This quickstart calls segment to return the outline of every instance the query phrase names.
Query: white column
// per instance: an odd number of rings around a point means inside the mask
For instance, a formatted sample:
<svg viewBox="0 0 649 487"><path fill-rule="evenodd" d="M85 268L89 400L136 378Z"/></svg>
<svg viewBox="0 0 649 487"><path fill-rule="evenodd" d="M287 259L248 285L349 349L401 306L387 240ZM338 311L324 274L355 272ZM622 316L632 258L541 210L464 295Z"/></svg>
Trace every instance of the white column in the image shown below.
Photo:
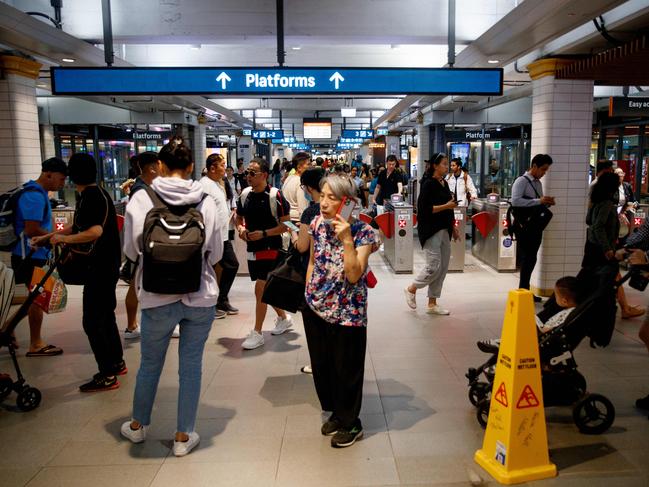
<svg viewBox="0 0 649 487"><path fill-rule="evenodd" d="M36 179L41 173L41 152L35 82L42 64L15 56L0 55L0 68L2 75L0 81L0 191L5 191L25 182L30 179Z"/></svg>
<svg viewBox="0 0 649 487"><path fill-rule="evenodd" d="M554 74L562 64L560 60L546 59L529 66L531 76L533 80L532 156L539 153L549 154L554 162L546 176L542 179L544 194L556 198L556 205L552 207L554 217L545 231L536 267L532 276L531 287L535 294L549 296L557 279L569 275L576 276L581 267L586 231L585 219L587 208L589 161L592 131L593 93L593 80L556 80Z"/></svg>
<svg viewBox="0 0 649 487"><path fill-rule="evenodd" d="M200 124L194 127L193 153L195 161L195 170L194 168L195 179L200 179L201 175L201 172L205 166L206 154L206 124Z"/></svg>
<svg viewBox="0 0 649 487"><path fill-rule="evenodd" d="M424 160L428 159L430 152L430 136L429 127L420 123L417 126L417 175L419 176L424 173L425 164Z"/></svg>
<svg viewBox="0 0 649 487"><path fill-rule="evenodd" d="M41 143L41 154L42 160L46 160L50 158L55 157L56 153L55 148L55 143L53 127L52 125L40 125Z"/></svg>

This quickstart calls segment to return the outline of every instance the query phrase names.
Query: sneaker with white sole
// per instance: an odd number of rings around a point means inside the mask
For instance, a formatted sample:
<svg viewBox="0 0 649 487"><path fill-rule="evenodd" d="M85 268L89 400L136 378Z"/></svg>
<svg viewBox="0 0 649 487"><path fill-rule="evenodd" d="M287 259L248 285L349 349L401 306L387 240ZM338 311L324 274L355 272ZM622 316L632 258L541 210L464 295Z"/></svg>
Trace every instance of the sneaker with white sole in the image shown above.
<svg viewBox="0 0 649 487"><path fill-rule="evenodd" d="M139 429L135 430L132 429L131 426L132 421L128 421L123 423L121 427L121 435L129 440L133 443L141 443L145 441L146 437L146 431L148 427L141 425Z"/></svg>
<svg viewBox="0 0 649 487"><path fill-rule="evenodd" d="M246 350L252 350L260 347L264 345L264 339L262 334L257 332L253 328L242 344L242 348Z"/></svg>
<svg viewBox="0 0 649 487"><path fill-rule="evenodd" d="M199 435L195 432L188 433L189 439L184 442L174 441L172 452L177 457L181 457L186 455L192 451L192 449L198 445L200 441Z"/></svg>
<svg viewBox="0 0 649 487"><path fill-rule="evenodd" d="M171 336L173 338L179 338L180 336L180 326L181 325L177 324L174 329Z"/></svg>
<svg viewBox="0 0 649 487"><path fill-rule="evenodd" d="M416 308L416 294L409 291L408 288L404 288L404 293L407 305L412 309L415 310Z"/></svg>
<svg viewBox="0 0 649 487"><path fill-rule="evenodd" d="M124 339L128 340L131 339L136 339L141 337L141 332L139 324L138 324L135 329L131 330L130 331L127 327L124 331Z"/></svg>
<svg viewBox="0 0 649 487"><path fill-rule="evenodd" d="M293 321L291 316L287 314L285 319L282 319L278 316L275 322L275 328L271 332L272 335L279 335L284 333L293 327Z"/></svg>
<svg viewBox="0 0 649 487"><path fill-rule="evenodd" d="M450 315L450 311L443 308L438 305L434 305L436 306L428 307L426 311L428 314L439 315Z"/></svg>

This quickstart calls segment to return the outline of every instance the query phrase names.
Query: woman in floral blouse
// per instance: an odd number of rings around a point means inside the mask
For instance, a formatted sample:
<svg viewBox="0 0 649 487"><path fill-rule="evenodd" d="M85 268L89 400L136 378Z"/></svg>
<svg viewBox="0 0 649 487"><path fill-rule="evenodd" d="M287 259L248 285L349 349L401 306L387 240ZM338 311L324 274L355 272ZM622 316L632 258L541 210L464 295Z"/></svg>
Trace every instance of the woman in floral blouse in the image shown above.
<svg viewBox="0 0 649 487"><path fill-rule="evenodd" d="M311 249L305 297L308 305L303 312L303 318L313 372L314 383L323 410L333 412L321 430L323 435L332 436L331 446L339 448L351 445L364 434L359 417L361 407L366 345L367 305L367 267L370 254L377 249L376 238L373 229L368 225L351 217L348 222L336 213L344 197L356 200L356 186L351 178L344 174L335 174L321 179L321 215L313 220L310 227Z"/></svg>

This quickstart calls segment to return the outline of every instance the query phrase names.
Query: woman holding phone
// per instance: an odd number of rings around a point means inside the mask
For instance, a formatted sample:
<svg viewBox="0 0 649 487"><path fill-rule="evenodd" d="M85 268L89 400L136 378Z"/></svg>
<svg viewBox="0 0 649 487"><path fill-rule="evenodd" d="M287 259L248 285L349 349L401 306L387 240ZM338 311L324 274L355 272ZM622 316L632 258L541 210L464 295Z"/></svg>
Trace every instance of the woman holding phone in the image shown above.
<svg viewBox="0 0 649 487"><path fill-rule="evenodd" d="M416 290L428 286L428 304L426 312L435 315L450 315L449 311L439 306L437 300L440 296L444 280L447 274L450 257L450 239L458 240L458 232L455 226L454 208L458 207L458 202L454 200L445 178L449 169L447 156L441 152L431 161L430 168L422 179L421 188L417 203L418 231L420 242L424 251L426 263L411 285L404 290L407 304L412 309L416 309Z"/></svg>
<svg viewBox="0 0 649 487"><path fill-rule="evenodd" d="M370 254L377 249L375 234L370 226L351 217L351 211L356 203L356 184L347 174L334 174L321 179L320 215L310 223L310 257L307 272L305 297L307 305L303 313L303 318L316 390L323 410L332 414L322 426L321 434L332 437L331 446L337 448L350 446L364 434L359 416L361 407L366 346L367 306L367 267Z"/></svg>

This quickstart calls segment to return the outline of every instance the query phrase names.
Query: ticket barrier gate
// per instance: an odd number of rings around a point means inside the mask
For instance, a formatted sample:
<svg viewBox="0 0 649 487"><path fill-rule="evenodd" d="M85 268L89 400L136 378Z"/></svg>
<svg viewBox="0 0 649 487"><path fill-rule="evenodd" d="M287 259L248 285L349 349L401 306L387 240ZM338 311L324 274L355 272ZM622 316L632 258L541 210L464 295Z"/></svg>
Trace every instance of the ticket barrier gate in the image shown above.
<svg viewBox="0 0 649 487"><path fill-rule="evenodd" d="M483 199L472 200L474 211L472 218L473 227L472 244L472 255L476 257L499 272L516 271L516 243L510 236L506 217L509 203L496 201L492 202Z"/></svg>
<svg viewBox="0 0 649 487"><path fill-rule="evenodd" d="M448 270L451 272L463 272L464 270L466 250L466 207L458 207L454 209L454 225L457 230L459 237L457 241L451 239L451 253Z"/></svg>
<svg viewBox="0 0 649 487"><path fill-rule="evenodd" d="M416 223L416 218L413 212L413 205L402 203L393 203L391 210L376 217L375 220L381 231L383 243L383 256L395 273L413 273L413 249L414 235L413 228Z"/></svg>

